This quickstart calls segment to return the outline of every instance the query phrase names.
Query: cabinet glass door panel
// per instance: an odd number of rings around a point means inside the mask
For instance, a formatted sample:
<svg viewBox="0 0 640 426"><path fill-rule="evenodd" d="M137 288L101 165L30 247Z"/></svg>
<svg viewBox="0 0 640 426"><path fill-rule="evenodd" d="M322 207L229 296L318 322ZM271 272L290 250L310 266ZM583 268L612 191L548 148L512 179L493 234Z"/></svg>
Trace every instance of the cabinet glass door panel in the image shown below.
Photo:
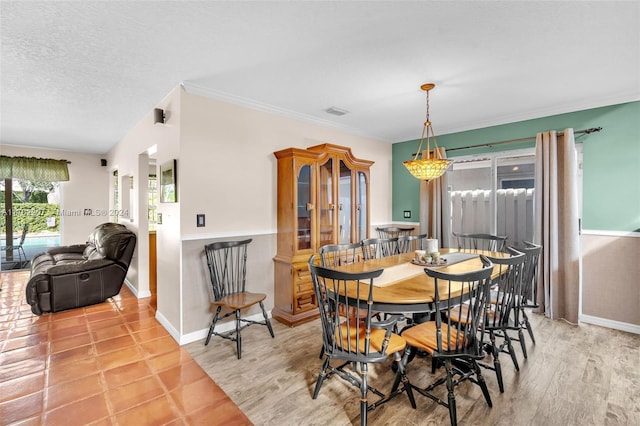
<svg viewBox="0 0 640 426"><path fill-rule="evenodd" d="M297 250L303 250L310 249L312 245L311 232L311 211L308 210L311 205L311 171L312 169L310 165L301 166L297 181Z"/></svg>
<svg viewBox="0 0 640 426"><path fill-rule="evenodd" d="M356 199L356 212L357 234L357 241L361 241L367 238L367 225L368 227L367 218L368 213L367 210L367 181L366 174L362 172L358 172L358 178Z"/></svg>
<svg viewBox="0 0 640 426"><path fill-rule="evenodd" d="M339 228L338 244L344 244L351 243L351 239L352 219L351 214L352 210L351 206L352 194L352 171L341 159L340 163L339 186L338 220Z"/></svg>
<svg viewBox="0 0 640 426"><path fill-rule="evenodd" d="M335 202L333 192L333 160L330 158L319 167L319 192L318 196L319 212L319 246L333 243L334 227L334 218Z"/></svg>

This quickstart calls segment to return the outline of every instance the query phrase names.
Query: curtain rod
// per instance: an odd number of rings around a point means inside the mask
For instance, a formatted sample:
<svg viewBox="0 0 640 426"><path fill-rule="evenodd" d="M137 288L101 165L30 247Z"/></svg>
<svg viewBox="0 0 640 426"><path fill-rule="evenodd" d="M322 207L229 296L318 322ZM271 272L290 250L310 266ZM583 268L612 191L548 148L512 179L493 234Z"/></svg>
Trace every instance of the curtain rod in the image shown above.
<svg viewBox="0 0 640 426"><path fill-rule="evenodd" d="M535 140L537 136L532 136L534 137L529 137L502 141L489 143L480 144L454 148L445 148L447 152L461 150L476 148L485 147L492 147L496 145L508 144L513 143L521 142L531 140ZM589 134L600 131L604 128L600 127L595 127L587 129L575 131L574 134ZM563 132L557 132L557 135L563 135Z"/></svg>

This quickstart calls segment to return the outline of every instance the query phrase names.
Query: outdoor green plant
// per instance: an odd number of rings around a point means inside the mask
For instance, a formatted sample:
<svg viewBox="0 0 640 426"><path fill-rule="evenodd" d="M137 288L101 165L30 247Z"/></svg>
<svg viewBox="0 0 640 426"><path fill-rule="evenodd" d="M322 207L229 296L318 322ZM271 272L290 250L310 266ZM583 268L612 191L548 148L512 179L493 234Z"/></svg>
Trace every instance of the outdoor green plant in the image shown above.
<svg viewBox="0 0 640 426"><path fill-rule="evenodd" d="M44 231L59 232L59 215L60 209L58 204L32 203L14 203L12 212L14 233L22 230L26 223L29 227L29 232L39 232ZM5 232L6 226L6 217L4 202L0 206L0 229ZM55 227L47 227L47 217L55 217Z"/></svg>

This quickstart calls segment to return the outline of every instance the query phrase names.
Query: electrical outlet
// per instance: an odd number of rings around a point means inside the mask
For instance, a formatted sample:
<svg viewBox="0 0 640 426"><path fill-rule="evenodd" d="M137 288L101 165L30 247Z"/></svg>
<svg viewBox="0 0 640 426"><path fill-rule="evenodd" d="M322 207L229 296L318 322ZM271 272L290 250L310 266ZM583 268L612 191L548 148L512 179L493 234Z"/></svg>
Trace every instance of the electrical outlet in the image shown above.
<svg viewBox="0 0 640 426"><path fill-rule="evenodd" d="M197 214L197 227L204 227L205 225L205 215L203 214Z"/></svg>
<svg viewBox="0 0 640 426"><path fill-rule="evenodd" d="M411 211L409 210L404 210L404 218L411 218Z"/></svg>

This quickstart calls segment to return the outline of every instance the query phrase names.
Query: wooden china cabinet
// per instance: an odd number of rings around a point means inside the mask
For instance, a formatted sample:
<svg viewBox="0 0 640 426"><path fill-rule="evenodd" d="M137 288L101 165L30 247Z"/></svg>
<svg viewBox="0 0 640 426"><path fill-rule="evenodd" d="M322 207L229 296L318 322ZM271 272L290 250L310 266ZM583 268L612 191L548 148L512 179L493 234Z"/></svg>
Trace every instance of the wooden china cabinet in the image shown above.
<svg viewBox="0 0 640 426"><path fill-rule="evenodd" d="M290 148L275 152L278 166L277 209L277 253L274 259L275 265L274 295L275 305L271 315L279 321L290 326L294 326L317 317L317 303L308 267L308 261L312 254L317 253L320 246L339 243L353 243L369 237L369 171L373 161L358 159L352 153L350 148L326 143L304 149Z"/></svg>

